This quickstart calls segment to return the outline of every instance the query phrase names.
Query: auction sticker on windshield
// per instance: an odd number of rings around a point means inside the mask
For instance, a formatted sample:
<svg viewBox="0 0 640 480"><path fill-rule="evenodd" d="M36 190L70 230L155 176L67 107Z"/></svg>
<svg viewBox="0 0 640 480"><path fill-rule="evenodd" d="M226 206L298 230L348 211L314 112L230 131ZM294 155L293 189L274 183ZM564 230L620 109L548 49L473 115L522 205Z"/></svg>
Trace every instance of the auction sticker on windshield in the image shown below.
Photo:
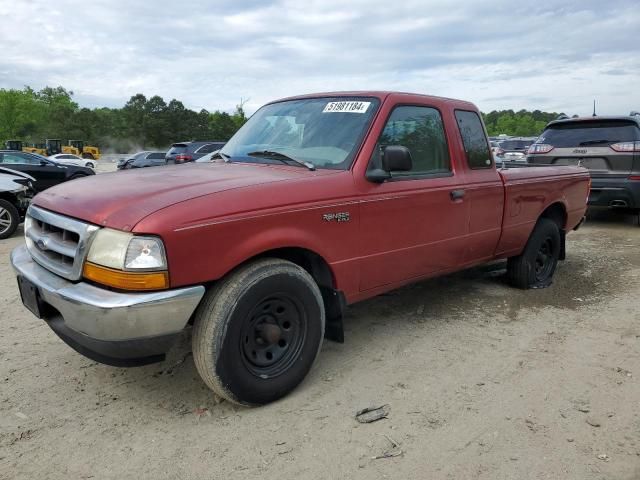
<svg viewBox="0 0 640 480"><path fill-rule="evenodd" d="M339 101L337 102L330 102L324 107L323 113L365 113L372 102L348 101Z"/></svg>

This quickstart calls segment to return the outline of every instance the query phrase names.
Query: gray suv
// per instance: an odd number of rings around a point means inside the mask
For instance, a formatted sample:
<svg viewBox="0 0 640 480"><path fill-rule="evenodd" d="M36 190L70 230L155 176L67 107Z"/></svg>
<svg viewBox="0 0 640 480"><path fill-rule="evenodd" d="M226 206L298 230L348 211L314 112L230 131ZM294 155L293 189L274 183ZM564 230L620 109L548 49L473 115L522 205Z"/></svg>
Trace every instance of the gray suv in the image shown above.
<svg viewBox="0 0 640 480"><path fill-rule="evenodd" d="M527 162L533 164L570 165L580 164L590 170L592 182L588 205L624 208L640 210L640 115L634 114L629 116L606 117L602 116L558 120L550 122L536 142L528 149Z"/></svg>
<svg viewBox="0 0 640 480"><path fill-rule="evenodd" d="M122 159L118 162L117 167L118 170L149 167L165 165L165 152L151 151L141 151L131 157Z"/></svg>
<svg viewBox="0 0 640 480"><path fill-rule="evenodd" d="M192 162L207 154L220 149L224 146L226 142L216 141L199 141L195 142L184 142L174 143L166 154L166 164L178 164Z"/></svg>

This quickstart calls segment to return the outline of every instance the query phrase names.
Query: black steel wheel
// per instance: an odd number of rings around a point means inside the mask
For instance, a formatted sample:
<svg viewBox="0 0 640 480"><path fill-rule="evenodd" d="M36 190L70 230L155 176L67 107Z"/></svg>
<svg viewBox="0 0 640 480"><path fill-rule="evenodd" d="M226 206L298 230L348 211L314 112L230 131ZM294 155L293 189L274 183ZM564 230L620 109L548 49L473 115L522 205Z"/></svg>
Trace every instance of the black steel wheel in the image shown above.
<svg viewBox="0 0 640 480"><path fill-rule="evenodd" d="M207 292L196 312L192 339L195 364L204 382L219 396L241 405L262 405L283 397L301 383L318 355L324 335L325 315L321 293L313 278L301 267L286 260L274 259L259 259L242 267L219 282Z"/></svg>
<svg viewBox="0 0 640 480"><path fill-rule="evenodd" d="M557 261L554 257L554 252L553 239L548 235L542 242L536 256L534 264L535 274L535 278L537 282L543 281L549 277L551 272L555 267Z"/></svg>
<svg viewBox="0 0 640 480"><path fill-rule="evenodd" d="M244 362L247 369L257 376L264 378L274 377L286 371L298 357L307 332L307 318L305 310L298 300L284 293L279 293L268 297L258 303L244 323L240 339Z"/></svg>
<svg viewBox="0 0 640 480"><path fill-rule="evenodd" d="M521 255L509 258L507 266L507 274L511 284L521 289L548 287L551 283L560 257L561 243L560 230L557 223L547 218L541 218L536 225Z"/></svg>

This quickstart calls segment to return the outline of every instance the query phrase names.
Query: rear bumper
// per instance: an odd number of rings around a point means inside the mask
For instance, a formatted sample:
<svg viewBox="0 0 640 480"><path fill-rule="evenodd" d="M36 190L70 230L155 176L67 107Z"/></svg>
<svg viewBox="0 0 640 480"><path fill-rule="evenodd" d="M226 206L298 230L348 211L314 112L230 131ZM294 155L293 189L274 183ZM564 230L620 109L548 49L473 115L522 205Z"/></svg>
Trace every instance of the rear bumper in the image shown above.
<svg viewBox="0 0 640 480"><path fill-rule="evenodd" d="M592 206L631 208L635 209L640 208L640 181L627 179L629 178L613 178L609 179L605 178L592 177L592 184L588 204Z"/></svg>
<svg viewBox="0 0 640 480"><path fill-rule="evenodd" d="M24 245L12 250L11 263L18 276L27 280L36 290L41 317L60 338L80 353L99 362L117 366L127 366L140 365L162 360L180 332L184 329L204 294L206 288L198 286L148 293L124 293L107 290L84 282L72 283L50 272L33 261Z"/></svg>

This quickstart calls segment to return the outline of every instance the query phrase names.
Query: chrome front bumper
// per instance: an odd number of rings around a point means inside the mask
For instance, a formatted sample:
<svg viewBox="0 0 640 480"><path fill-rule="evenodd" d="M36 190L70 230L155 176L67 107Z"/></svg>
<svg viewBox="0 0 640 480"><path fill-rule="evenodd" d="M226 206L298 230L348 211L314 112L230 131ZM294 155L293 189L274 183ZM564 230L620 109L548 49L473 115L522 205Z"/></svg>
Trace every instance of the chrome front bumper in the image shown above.
<svg viewBox="0 0 640 480"><path fill-rule="evenodd" d="M203 285L149 293L122 293L100 288L84 282L74 283L56 275L36 264L23 244L11 252L11 262L18 276L26 279L36 287L44 308L42 317L57 334L70 345L81 353L104 363L117 365L149 363L153 357L162 356L175 338L185 327L206 291Z"/></svg>

